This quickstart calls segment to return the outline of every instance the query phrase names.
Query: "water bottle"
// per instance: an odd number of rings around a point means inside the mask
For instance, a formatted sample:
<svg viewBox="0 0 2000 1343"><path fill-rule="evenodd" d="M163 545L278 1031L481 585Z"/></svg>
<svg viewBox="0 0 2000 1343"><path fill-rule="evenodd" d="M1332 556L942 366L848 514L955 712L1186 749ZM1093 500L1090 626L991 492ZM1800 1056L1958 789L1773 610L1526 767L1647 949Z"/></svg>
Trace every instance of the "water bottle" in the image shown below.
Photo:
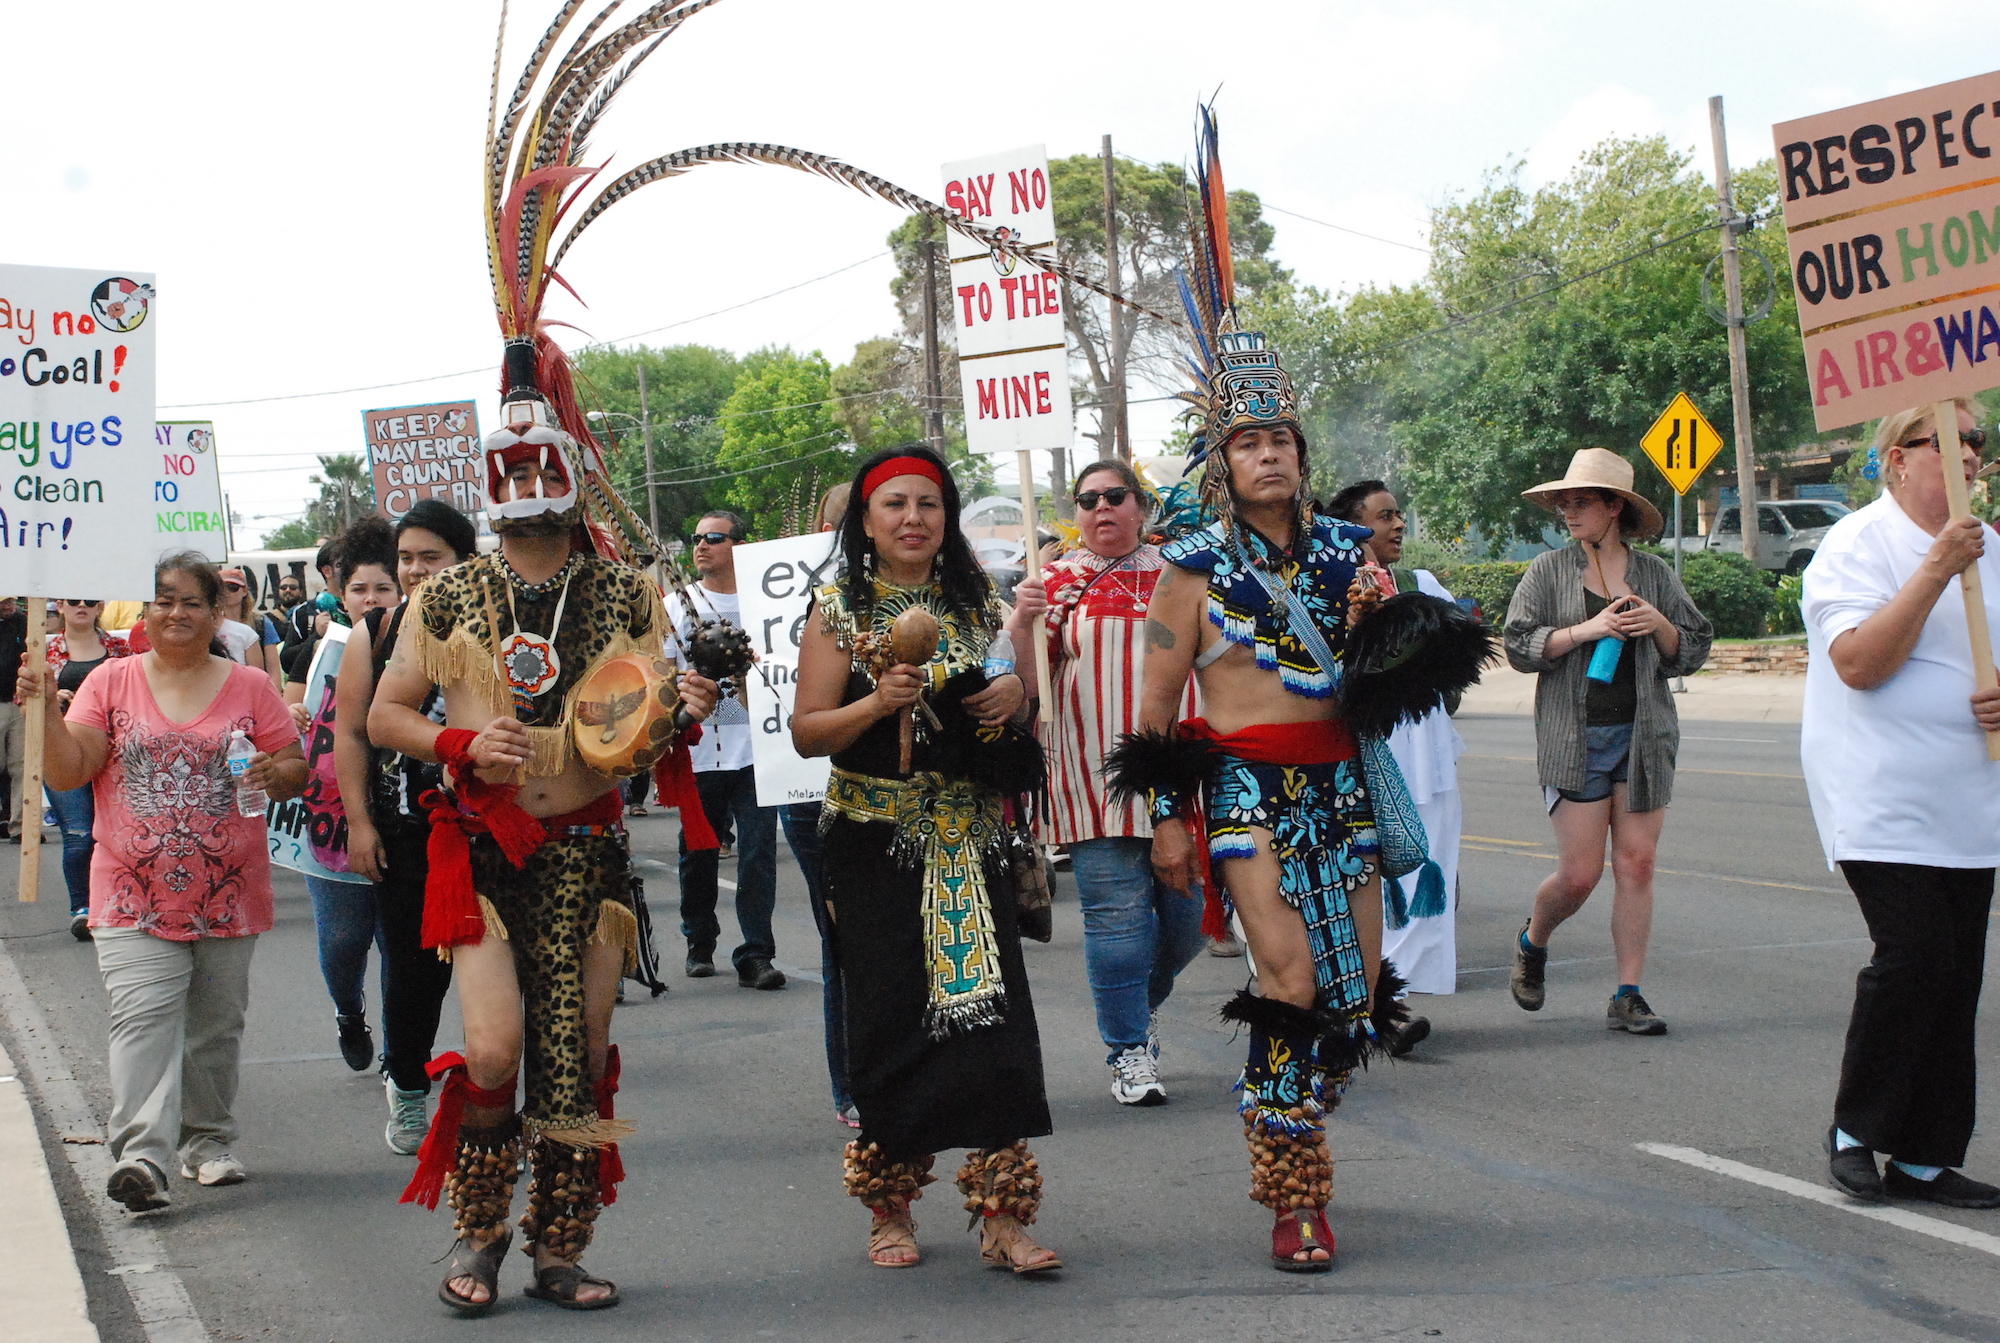
<svg viewBox="0 0 2000 1343"><path fill-rule="evenodd" d="M996 680L1000 677L1013 673L1015 666L1015 657L1010 633L1003 629L989 646L983 666L984 674L989 682Z"/></svg>
<svg viewBox="0 0 2000 1343"><path fill-rule="evenodd" d="M1587 678L1602 684L1609 684L1614 680L1625 643L1623 639L1616 636L1608 636L1596 642L1587 671Z"/></svg>
<svg viewBox="0 0 2000 1343"><path fill-rule="evenodd" d="M267 814L268 798L263 790L245 782L244 776L258 750L241 729L232 732L226 755L229 770L236 787L238 814L247 817L262 817Z"/></svg>

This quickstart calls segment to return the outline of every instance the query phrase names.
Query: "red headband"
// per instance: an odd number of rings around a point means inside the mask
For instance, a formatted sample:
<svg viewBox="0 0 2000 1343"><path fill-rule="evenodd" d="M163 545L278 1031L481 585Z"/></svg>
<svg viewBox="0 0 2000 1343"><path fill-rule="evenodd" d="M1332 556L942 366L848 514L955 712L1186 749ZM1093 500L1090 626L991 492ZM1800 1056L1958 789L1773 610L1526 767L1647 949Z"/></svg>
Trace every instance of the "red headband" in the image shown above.
<svg viewBox="0 0 2000 1343"><path fill-rule="evenodd" d="M863 481L861 493L864 503L886 482L900 476L918 474L943 489L943 476L937 465L925 458L914 456L897 456L884 461L869 472Z"/></svg>

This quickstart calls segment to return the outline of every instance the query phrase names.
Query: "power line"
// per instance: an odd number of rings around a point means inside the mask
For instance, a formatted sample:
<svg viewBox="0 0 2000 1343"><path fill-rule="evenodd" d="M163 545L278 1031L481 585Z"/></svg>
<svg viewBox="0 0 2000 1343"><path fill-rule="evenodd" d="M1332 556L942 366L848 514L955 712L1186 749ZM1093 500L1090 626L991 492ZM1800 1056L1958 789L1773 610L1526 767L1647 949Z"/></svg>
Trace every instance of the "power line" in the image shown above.
<svg viewBox="0 0 2000 1343"><path fill-rule="evenodd" d="M476 368L393 382L314 392L246 398L224 401L202 401L161 405L158 409L184 409L278 402L388 389L493 371L493 365L489 364ZM593 344L612 345L684 326L753 305L836 276L890 255L885 250L814 278L736 304L654 328Z"/></svg>
<svg viewBox="0 0 2000 1343"><path fill-rule="evenodd" d="M1263 209L1322 226L1334 230L1382 243L1418 252L1428 256L1433 249L1386 238L1291 211L1265 202Z"/></svg>

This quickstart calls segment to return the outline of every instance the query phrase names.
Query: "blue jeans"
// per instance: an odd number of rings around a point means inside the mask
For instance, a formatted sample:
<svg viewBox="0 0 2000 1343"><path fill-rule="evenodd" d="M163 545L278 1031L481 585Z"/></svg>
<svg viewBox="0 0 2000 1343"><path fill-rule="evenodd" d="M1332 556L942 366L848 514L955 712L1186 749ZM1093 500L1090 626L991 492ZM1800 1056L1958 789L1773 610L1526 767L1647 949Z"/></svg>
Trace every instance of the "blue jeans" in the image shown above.
<svg viewBox="0 0 2000 1343"><path fill-rule="evenodd" d="M94 850L94 799L91 785L87 784L71 790L46 790L50 808L54 811L62 834L62 869L68 893L70 914L87 913L89 905L91 860Z"/></svg>
<svg viewBox="0 0 2000 1343"><path fill-rule="evenodd" d="M312 900L323 980L340 1016L365 1016L366 1001L364 984L369 944L383 948L375 887L369 884L341 882L309 875L304 877Z"/></svg>
<svg viewBox="0 0 2000 1343"><path fill-rule="evenodd" d="M748 958L773 959L776 950L772 921L775 904L776 810L757 806L753 768L696 772L695 777L704 812L718 835L726 835L733 824L739 850L735 907L743 942L732 954L732 963L740 970ZM679 843L682 931L692 955L712 956L721 932L717 915L719 860L716 851L689 851L684 832Z"/></svg>
<svg viewBox="0 0 2000 1343"><path fill-rule="evenodd" d="M1095 1004L1099 1032L1110 1052L1106 1062L1127 1048L1146 1045L1150 1013L1170 997L1176 975L1203 949L1201 898L1180 895L1156 880L1150 864L1151 840L1114 836L1069 845L1083 918L1086 969Z"/></svg>
<svg viewBox="0 0 2000 1343"><path fill-rule="evenodd" d="M821 876L822 841L817 828L822 808L819 803L790 804L780 809L780 823L806 882L810 906L821 941L821 966L826 1053L835 1109L844 1111L854 1102L848 1086L843 988Z"/></svg>

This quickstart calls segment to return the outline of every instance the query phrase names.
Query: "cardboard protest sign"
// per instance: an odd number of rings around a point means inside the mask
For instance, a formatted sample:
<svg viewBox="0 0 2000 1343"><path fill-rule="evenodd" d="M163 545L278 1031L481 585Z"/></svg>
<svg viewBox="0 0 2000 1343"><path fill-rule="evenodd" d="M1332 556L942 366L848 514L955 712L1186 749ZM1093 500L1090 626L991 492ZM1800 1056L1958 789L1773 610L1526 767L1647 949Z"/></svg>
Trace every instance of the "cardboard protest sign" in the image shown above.
<svg viewBox="0 0 2000 1343"><path fill-rule="evenodd" d="M1068 447L1073 436L1061 290L1057 277L1013 255L979 248L958 234L951 234L950 296L959 352L968 445L973 452L990 453ZM1055 257L1055 227L1045 148L1038 145L944 165L945 203L966 219Z"/></svg>
<svg viewBox="0 0 2000 1343"><path fill-rule="evenodd" d="M421 499L439 498L475 518L484 503L479 432L475 402L469 400L366 411L363 418L377 512L394 523Z"/></svg>
<svg viewBox="0 0 2000 1343"><path fill-rule="evenodd" d="M1774 129L1788 244L1817 426L1823 431L2000 385L2000 183L2000 73L1993 73L1778 124Z"/></svg>
<svg viewBox="0 0 2000 1343"><path fill-rule="evenodd" d="M0 590L15 593L151 593L153 565L163 551L185 546L135 521L153 516L159 463L154 436L157 308L151 273L116 269L89 270L0 265L0 489Z"/></svg>
<svg viewBox="0 0 2000 1343"><path fill-rule="evenodd" d="M831 763L825 758L805 759L792 746L791 723L798 660L813 589L835 580L839 569L834 533L821 534L736 546L734 554L741 618L759 660L758 667L744 678L753 731L753 755L759 807L820 800L824 795Z"/></svg>
<svg viewBox="0 0 2000 1343"><path fill-rule="evenodd" d="M333 734L336 677L351 629L335 623L319 642L310 665L305 702L309 723L301 738L310 776L303 795L284 802L272 801L266 817L272 862L316 878L365 885L368 879L347 870L348 824L334 771ZM365 805L365 799L354 799L354 805Z"/></svg>
<svg viewBox="0 0 2000 1343"><path fill-rule="evenodd" d="M203 422L163 422L156 424L154 438L158 451L153 489L154 532L163 546L198 551L217 563L227 562L227 531L213 423Z"/></svg>

